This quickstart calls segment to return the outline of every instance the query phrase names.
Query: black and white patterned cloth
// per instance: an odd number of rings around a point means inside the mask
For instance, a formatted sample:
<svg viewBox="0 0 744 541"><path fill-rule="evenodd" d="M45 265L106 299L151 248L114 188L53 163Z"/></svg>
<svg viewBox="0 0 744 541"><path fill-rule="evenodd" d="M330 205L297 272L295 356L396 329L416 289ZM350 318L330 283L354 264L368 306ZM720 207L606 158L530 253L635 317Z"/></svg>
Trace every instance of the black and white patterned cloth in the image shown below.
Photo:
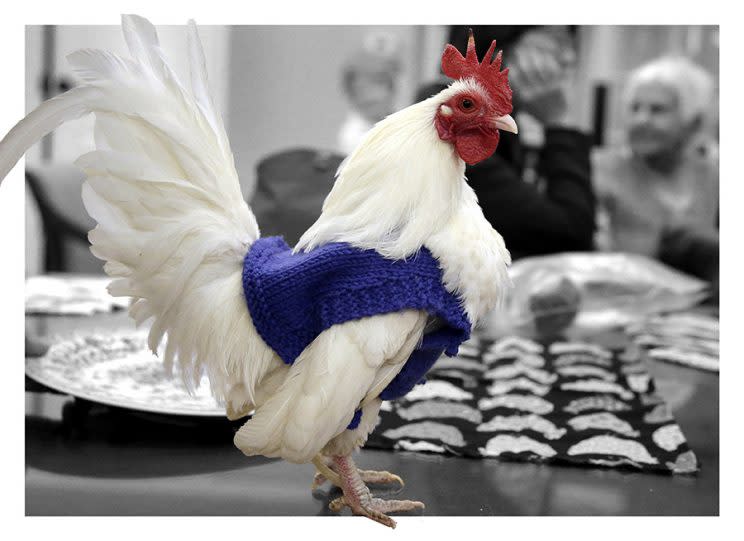
<svg viewBox="0 0 744 541"><path fill-rule="evenodd" d="M461 347L457 358L441 358L427 376L427 380L401 400L383 403L379 424L368 440L366 447L429 452L474 457L496 457L506 460L545 462L592 466L627 467L659 472L692 474L699 470L698 461L664 401L655 393L654 384L636 349L609 350L594 344L573 342L543 344L517 337L508 337L494 342L474 337Z"/></svg>

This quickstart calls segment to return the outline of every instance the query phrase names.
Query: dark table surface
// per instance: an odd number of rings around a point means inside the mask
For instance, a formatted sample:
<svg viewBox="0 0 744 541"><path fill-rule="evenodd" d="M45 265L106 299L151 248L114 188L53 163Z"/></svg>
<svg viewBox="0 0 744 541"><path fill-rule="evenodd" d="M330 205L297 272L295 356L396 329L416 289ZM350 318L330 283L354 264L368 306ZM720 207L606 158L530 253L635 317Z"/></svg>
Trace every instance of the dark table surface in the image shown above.
<svg viewBox="0 0 744 541"><path fill-rule="evenodd" d="M340 494L326 486L314 494L309 490L315 467L256 457L247 458L232 445L232 426L225 420L202 421L146 414L91 404L67 396L42 392L30 385L26 393L26 515L185 515L306 516L331 514L326 503ZM648 364L659 393L665 398L703 467L697 476L672 476L623 470L530 464L396 451L363 450L355 458L360 468L390 470L402 476L408 484L396 497L425 501L427 516L538 515L717 515L719 511L719 375L652 361ZM74 332L134 328L125 313L89 316L26 316L27 334L47 340Z"/></svg>

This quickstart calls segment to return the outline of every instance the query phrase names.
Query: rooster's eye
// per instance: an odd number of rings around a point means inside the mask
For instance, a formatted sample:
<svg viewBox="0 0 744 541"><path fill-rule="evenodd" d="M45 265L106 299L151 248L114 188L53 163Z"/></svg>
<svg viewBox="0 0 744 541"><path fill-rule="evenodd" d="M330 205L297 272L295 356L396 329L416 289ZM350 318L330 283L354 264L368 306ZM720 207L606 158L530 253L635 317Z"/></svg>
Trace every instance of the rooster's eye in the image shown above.
<svg viewBox="0 0 744 541"><path fill-rule="evenodd" d="M461 101L461 107L466 110L471 110L474 106L474 102L470 99L466 98Z"/></svg>

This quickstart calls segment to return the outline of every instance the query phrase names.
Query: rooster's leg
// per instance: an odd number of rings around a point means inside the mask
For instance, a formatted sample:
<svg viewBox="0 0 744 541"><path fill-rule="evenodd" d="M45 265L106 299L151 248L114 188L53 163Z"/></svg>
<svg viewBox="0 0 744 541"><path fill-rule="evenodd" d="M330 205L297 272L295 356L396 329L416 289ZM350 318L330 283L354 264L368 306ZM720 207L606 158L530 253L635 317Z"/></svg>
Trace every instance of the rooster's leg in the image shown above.
<svg viewBox="0 0 744 541"><path fill-rule="evenodd" d="M316 467L317 471L314 477L311 489L314 491L324 484L327 479L333 484L341 488L341 481L339 476L331 467L332 463L331 459L322 455L316 455L313 461Z"/></svg>
<svg viewBox="0 0 744 541"><path fill-rule="evenodd" d="M332 458L333 470L338 473L344 495L332 501L328 506L332 511L339 512L345 507L349 507L353 514L366 516L394 529L396 522L385 513L410 511L424 509L424 504L418 501L402 500L386 500L372 497L370 490L365 484L360 473L350 456L336 456Z"/></svg>
<svg viewBox="0 0 744 541"><path fill-rule="evenodd" d="M340 477L332 468L333 460L329 457L319 455L312 461L316 466L317 471L314 477L312 485L312 491L316 490L328 480L337 487L342 488ZM387 471L357 470L364 484L385 485L399 484L401 489L406 485L400 476Z"/></svg>

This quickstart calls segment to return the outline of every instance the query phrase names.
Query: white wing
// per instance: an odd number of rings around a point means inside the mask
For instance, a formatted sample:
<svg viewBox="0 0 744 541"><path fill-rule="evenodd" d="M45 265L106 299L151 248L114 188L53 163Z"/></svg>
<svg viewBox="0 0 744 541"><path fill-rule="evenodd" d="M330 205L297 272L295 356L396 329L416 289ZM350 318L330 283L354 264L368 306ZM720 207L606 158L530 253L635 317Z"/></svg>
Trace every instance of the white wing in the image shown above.
<svg viewBox="0 0 744 541"><path fill-rule="evenodd" d="M397 374L421 338L427 319L426 313L410 310L352 321L329 328L304 350L289 370L285 380L268 400L259 406L251 419L236 433L235 443L245 454L278 457L297 463L309 462L332 438L345 431L356 409L367 400L374 399Z"/></svg>

